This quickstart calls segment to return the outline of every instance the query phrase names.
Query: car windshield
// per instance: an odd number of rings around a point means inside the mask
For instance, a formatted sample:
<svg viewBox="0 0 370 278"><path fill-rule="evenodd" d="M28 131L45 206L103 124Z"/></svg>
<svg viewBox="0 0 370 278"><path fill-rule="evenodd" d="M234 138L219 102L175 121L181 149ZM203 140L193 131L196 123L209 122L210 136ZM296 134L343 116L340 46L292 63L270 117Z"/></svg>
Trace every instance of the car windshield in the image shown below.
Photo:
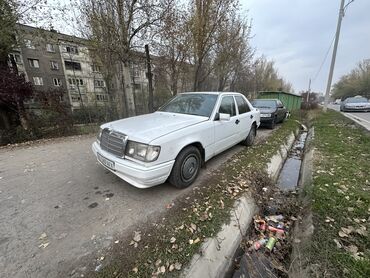
<svg viewBox="0 0 370 278"><path fill-rule="evenodd" d="M253 100L252 103L253 106L257 108L275 108L276 106L276 101L272 100Z"/></svg>
<svg viewBox="0 0 370 278"><path fill-rule="evenodd" d="M184 114L202 116L206 117L210 117L218 97L217 95L209 94L179 94L172 99L166 104L159 109L158 111Z"/></svg>
<svg viewBox="0 0 370 278"><path fill-rule="evenodd" d="M347 99L347 101L345 102L350 103L366 103L369 101L365 98L360 97L358 98L351 98Z"/></svg>

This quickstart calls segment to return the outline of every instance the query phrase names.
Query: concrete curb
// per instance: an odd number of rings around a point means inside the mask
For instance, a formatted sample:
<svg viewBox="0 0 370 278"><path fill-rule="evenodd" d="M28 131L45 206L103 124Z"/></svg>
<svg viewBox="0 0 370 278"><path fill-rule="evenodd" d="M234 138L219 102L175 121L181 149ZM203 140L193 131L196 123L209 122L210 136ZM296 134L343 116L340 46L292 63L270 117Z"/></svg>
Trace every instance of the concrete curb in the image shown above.
<svg viewBox="0 0 370 278"><path fill-rule="evenodd" d="M186 268L181 277L191 278L198 277L206 278L223 277L225 273L229 270L233 262L233 256L241 241L243 236L246 232L253 217L257 211L257 207L254 200L249 196L244 196L237 200L233 210L232 211L229 224L224 224L221 231L213 238L209 238L202 244L200 254L203 255L196 254L190 263L189 267Z"/></svg>
<svg viewBox="0 0 370 278"><path fill-rule="evenodd" d="M341 112L342 116L343 115L349 119L353 121L360 126L368 131L370 131L370 122L367 121L351 114L349 114Z"/></svg>
<svg viewBox="0 0 370 278"><path fill-rule="evenodd" d="M244 195L236 201L230 216L230 224L223 224L221 231L213 238L208 238L202 245L199 254L194 255L188 267L182 273L179 277L190 278L196 277L207 278L219 278L224 277L231 267L233 262L233 257L254 216L257 212L258 208L253 198L249 196ZM267 171L270 177L275 181L278 177L280 171L287 157L288 153L294 142L299 130L297 129L295 133L292 132L287 138L285 144L282 145L280 149L271 159L267 166Z"/></svg>
<svg viewBox="0 0 370 278"><path fill-rule="evenodd" d="M286 159L288 155L288 153L292 146L295 140L296 135L298 132L297 130L295 135L295 133L292 132L287 139L286 143L282 145L279 151L272 157L270 161L267 165L267 172L270 177L273 181L276 181L284 162Z"/></svg>

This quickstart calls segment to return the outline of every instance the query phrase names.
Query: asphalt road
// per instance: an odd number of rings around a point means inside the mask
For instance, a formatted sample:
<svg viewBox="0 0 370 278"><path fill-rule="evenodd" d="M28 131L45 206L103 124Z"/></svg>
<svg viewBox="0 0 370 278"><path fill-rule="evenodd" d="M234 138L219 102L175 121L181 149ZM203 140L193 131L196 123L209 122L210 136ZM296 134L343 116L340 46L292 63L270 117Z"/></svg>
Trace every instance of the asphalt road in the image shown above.
<svg viewBox="0 0 370 278"><path fill-rule="evenodd" d="M357 121L368 130L370 131L370 112L341 112L348 117ZM340 105L336 105L330 104L329 107L330 108L337 111L340 111Z"/></svg>
<svg viewBox="0 0 370 278"><path fill-rule="evenodd" d="M83 136L58 139L41 144L35 144L27 147L5 148L0 151L0 277L65 277L65 269L77 265L80 259L93 255L98 256L100 250L113 244L117 238L121 238L134 227L143 223L149 224L155 216L166 210L166 205L195 187L200 185L209 175L243 147L238 145L208 162L193 186L184 190L179 190L165 184L148 189L138 189L124 182L98 164L90 149L95 136ZM259 130L258 140L268 136L271 130Z"/></svg>

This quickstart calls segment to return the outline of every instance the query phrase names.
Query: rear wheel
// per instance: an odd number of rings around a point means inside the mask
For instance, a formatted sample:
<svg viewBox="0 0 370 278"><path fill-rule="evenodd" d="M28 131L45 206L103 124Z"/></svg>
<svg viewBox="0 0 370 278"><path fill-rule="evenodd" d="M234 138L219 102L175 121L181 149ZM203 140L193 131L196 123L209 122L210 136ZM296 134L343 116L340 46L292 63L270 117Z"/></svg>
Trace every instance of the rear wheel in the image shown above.
<svg viewBox="0 0 370 278"><path fill-rule="evenodd" d="M176 187L181 189L190 186L195 180L199 173L201 164L201 155L199 149L193 146L188 146L180 152L177 157L170 176L169 178L169 182Z"/></svg>
<svg viewBox="0 0 370 278"><path fill-rule="evenodd" d="M249 146L253 145L254 142L257 134L257 129L255 124L253 124L247 137L242 143L242 144L246 146Z"/></svg>

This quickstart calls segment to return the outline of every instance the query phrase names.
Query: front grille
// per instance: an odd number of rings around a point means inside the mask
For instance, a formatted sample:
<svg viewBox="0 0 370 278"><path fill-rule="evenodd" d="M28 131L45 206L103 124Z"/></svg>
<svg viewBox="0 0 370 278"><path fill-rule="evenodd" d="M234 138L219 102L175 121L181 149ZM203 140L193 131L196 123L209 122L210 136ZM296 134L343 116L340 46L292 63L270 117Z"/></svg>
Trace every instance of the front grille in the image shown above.
<svg viewBox="0 0 370 278"><path fill-rule="evenodd" d="M102 132L100 141L100 145L102 149L110 153L119 157L123 157L125 152L125 149L127 141L127 135L118 132L110 129L109 128L105 128Z"/></svg>

